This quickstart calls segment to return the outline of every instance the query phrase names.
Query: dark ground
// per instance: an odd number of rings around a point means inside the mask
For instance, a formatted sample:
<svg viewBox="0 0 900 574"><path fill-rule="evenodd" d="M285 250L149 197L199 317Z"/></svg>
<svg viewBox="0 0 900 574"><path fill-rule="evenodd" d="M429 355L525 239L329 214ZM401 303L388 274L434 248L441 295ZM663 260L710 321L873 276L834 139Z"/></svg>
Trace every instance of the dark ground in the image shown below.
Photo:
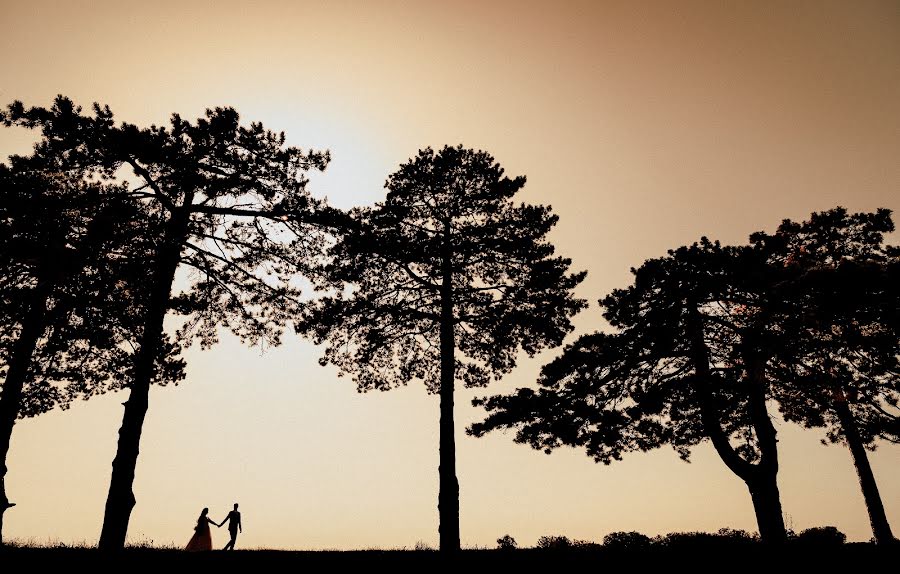
<svg viewBox="0 0 900 574"><path fill-rule="evenodd" d="M18 572L45 571L49 566L74 573L89 569L102 571L111 566L121 567L126 572L158 571L162 574L174 574L168 569L175 568L180 572L190 568L213 571L272 572L352 572L361 569L377 572L431 571L450 567L466 571L491 572L554 572L645 571L652 568L662 572L731 571L755 571L767 574L786 571L805 572L842 571L846 572L895 571L900 564L900 546L882 549L869 544L849 544L831 547L791 546L779 550L753 545L711 547L706 545L660 548L614 550L601 548L550 550L529 549L508 551L496 550L465 550L452 559L433 551L284 551L254 550L189 554L179 550L129 549L117 554L103 554L94 549L72 548L8 548L0 551L0 572L11 572L7 568L16 567Z"/></svg>

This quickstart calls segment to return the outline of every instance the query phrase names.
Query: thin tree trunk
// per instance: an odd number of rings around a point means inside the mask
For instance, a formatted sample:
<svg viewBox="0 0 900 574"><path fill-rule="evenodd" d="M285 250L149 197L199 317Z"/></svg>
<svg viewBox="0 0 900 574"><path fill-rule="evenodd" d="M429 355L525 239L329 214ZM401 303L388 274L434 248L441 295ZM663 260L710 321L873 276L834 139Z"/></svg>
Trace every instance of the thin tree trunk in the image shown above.
<svg viewBox="0 0 900 574"><path fill-rule="evenodd" d="M852 456L869 516L874 537L878 544L889 544L895 541L885 512L884 507L865 447L859 434L855 419L845 399L840 398L835 401L834 407L840 421L843 433Z"/></svg>
<svg viewBox="0 0 900 574"><path fill-rule="evenodd" d="M43 281L34 291L27 315L24 318L21 331L10 356L7 373L0 396L0 546L4 545L2 533L4 513L13 505L8 498L5 486L5 479L7 472L7 456L9 451L13 429L20 411L23 388L28 375L34 351L46 327L47 304L51 290L51 282Z"/></svg>
<svg viewBox="0 0 900 574"><path fill-rule="evenodd" d="M454 553L460 549L459 516L459 488L456 470L454 408L455 364L454 316L453 310L452 268L449 248L444 252L442 276L440 340L441 363L439 445L439 498L438 502L440 551L446 553Z"/></svg>
<svg viewBox="0 0 900 574"><path fill-rule="evenodd" d="M125 543L131 512L136 502L132 489L138 456L143 423L148 407L149 392L163 338L163 326L169 303L172 285L180 260L181 249L188 231L192 195L188 194L183 205L170 218L163 244L156 257L152 288L146 312L140 346L135 356L134 369L129 398L124 405L124 412L117 445L117 452L112 464L112 472L99 544L99 549L109 551L122 549Z"/></svg>

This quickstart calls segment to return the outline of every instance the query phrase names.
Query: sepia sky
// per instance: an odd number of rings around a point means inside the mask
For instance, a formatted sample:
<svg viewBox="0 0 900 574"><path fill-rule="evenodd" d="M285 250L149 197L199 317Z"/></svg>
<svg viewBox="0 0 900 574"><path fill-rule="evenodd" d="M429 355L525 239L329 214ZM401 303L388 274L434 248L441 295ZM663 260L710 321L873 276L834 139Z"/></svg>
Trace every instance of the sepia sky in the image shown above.
<svg viewBox="0 0 900 574"><path fill-rule="evenodd" d="M749 233L840 204L854 210L900 207L900 2L888 1L628 2L430 1L287 2L57 2L0 0L0 103L48 104L61 92L87 108L94 100L109 105L120 120L143 125L165 123L172 112L194 119L210 106L234 106L244 118L286 132L290 144L332 150L333 162L310 188L341 208L380 200L386 176L421 147L458 143L490 151L511 175L527 175L523 200L551 204L561 219L551 239L588 276L577 292L593 304L576 318L575 335L602 327L596 299L630 281L629 268L704 235L727 242L744 242ZM385 393L358 395L352 382L317 364L318 349L292 335L278 349L245 348L228 335L212 351L188 350L188 378L180 387L153 390L137 470L130 540L185 545L202 506L218 521L238 501L246 528L238 546L342 549L437 544L438 401L419 384ZM756 529L750 496L708 446L700 446L688 465L669 450L633 455L610 466L596 465L580 451L563 450L548 456L496 434L479 440L463 435L464 427L481 416L468 400L485 392L462 391L457 402L462 544L490 546L505 533L527 546L546 533L599 541L608 531L637 530L649 534L726 527ZM22 539L97 542L124 396L115 394L21 423L15 428L6 489L17 506L6 514L6 535ZM788 527L835 525L857 541L872 534L848 450L819 444L823 434L779 422L782 502ZM871 457L889 518L900 529L900 447L883 445ZM531 383L552 349L521 365L487 392L503 392ZM0 157L28 151L34 134L2 128ZM216 530L213 544L224 544L227 533Z"/></svg>

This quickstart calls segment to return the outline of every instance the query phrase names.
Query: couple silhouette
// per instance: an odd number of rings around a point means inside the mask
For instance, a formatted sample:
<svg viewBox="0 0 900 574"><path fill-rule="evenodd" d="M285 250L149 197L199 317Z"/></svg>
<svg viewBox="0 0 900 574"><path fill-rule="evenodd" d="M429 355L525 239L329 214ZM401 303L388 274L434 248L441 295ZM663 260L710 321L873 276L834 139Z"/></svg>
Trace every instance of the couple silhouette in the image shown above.
<svg viewBox="0 0 900 574"><path fill-rule="evenodd" d="M235 545L238 533L242 531L241 516L236 502L231 512L219 524L208 517L209 508L203 509L195 527L195 533L185 548L186 551L208 551L212 550L212 543L209 525L213 524L220 528L227 520L230 536L230 540L222 550L233 550Z"/></svg>

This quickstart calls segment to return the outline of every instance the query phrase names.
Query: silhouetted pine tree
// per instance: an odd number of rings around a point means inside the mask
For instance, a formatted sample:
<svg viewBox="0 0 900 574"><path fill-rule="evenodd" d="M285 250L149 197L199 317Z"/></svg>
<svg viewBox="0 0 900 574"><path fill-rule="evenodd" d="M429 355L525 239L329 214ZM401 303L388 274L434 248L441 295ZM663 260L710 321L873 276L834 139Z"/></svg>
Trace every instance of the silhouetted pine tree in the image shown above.
<svg viewBox="0 0 900 574"><path fill-rule="evenodd" d="M298 330L327 345L321 364L334 363L342 374L351 374L361 391L389 389L418 379L440 397L440 486L438 504L440 519L440 550L450 553L459 549L459 491L455 461L454 390L458 378L470 386L482 386L512 370L519 349L531 355L546 347L558 345L571 329L570 318L586 304L571 293L586 273L569 273L570 260L556 256L546 236L558 219L547 206L515 204L512 199L525 183L524 177L509 179L488 153L448 146L437 152L425 148L387 179L387 199L370 209L357 209L353 214L356 224L330 250L331 263L321 270L321 288L329 292L306 317Z"/></svg>
<svg viewBox="0 0 900 574"><path fill-rule="evenodd" d="M779 292L780 307L771 318L786 335L790 343L775 350L774 361L778 383L774 388L784 418L808 427L825 427L828 442L844 442L850 449L876 540L883 545L894 539L865 449L875 449L877 438L900 443L900 281L900 249L884 245L884 234L895 230L890 211L884 209L871 213L849 214L846 209L840 208L815 214L801 224L786 219L774 234L755 233L750 240L768 259L776 275L789 275L789 279L771 287Z"/></svg>
<svg viewBox="0 0 900 574"><path fill-rule="evenodd" d="M330 155L285 145L285 134L268 131L258 122L242 128L236 110L217 107L192 124L173 114L170 127L139 128L125 123L115 127L110 109L95 105L92 117L85 116L67 100L59 97L52 109L34 108L26 110L19 102L9 107L8 119L15 124L41 129L46 139L66 148L79 150L89 161L103 165L109 177L124 167L141 181L130 188L132 197L143 199L145 207L164 222L156 249L146 268L150 289L142 319L143 328L129 384L130 395L125 407L99 544L101 549L118 549L124 546L131 511L136 501L132 489L143 422L148 406L149 387L164 339L163 321L170 310L187 317L177 339L185 342L195 335L205 347L216 343L218 326L226 327L246 342L278 344L284 323L297 315L299 290L290 282L307 262L322 253L324 238L319 226L331 224L337 215L307 193L305 171L325 168ZM173 282L180 268L190 272L190 285L181 293L172 294Z"/></svg>
<svg viewBox="0 0 900 574"><path fill-rule="evenodd" d="M646 261L634 274L633 286L615 291L601 301L605 317L617 331L612 335L598 332L582 336L542 370L538 390L525 388L509 395L475 400L490 413L483 422L474 424L468 431L478 437L494 429L516 428L515 441L548 451L563 445L582 447L596 460L607 464L629 451L646 451L669 444L687 461L692 447L708 439L726 466L745 482L750 492L762 540L781 543L786 537L777 482L778 460L776 433L766 407L770 392L766 366L777 336L766 329L764 306L754 282L765 275L765 260L750 249L724 248L705 239L700 243L670 251L667 257Z"/></svg>
<svg viewBox="0 0 900 574"><path fill-rule="evenodd" d="M129 367L128 343L133 343L138 326L135 313L143 299L144 259L151 250L145 231L149 221L123 187L89 180L83 170L66 168L61 158L43 158L38 154L30 158L12 157L10 167L0 165L0 351L0 372L3 376L0 398L0 545L2 541L3 514L11 505L5 487L7 456L16 418L38 415L58 406L66 409L75 398L87 398L121 386ZM181 365L168 350L157 381L163 383L180 380Z"/></svg>

